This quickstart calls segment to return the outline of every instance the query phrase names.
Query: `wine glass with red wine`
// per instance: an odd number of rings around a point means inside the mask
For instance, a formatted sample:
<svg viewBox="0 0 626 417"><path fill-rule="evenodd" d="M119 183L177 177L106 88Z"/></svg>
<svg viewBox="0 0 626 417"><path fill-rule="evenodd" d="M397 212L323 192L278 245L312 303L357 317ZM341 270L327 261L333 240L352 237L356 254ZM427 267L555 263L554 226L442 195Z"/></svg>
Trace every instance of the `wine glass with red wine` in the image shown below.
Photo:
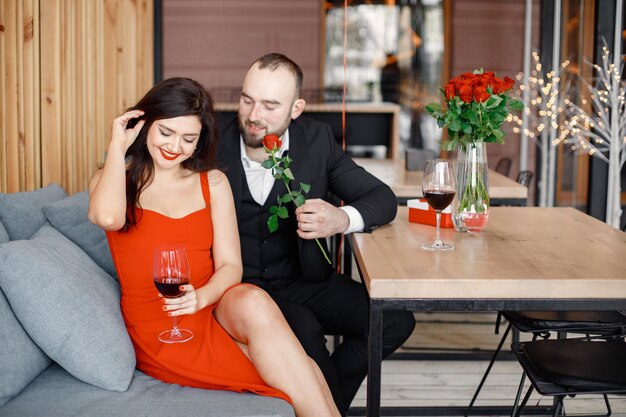
<svg viewBox="0 0 626 417"><path fill-rule="evenodd" d="M190 269L185 247L179 244L158 245L154 252L153 277L155 285L159 292L166 298L177 298L185 294L180 289L180 285L188 285L190 277ZM185 342L193 338L193 333L187 329L178 329L176 316L172 316L173 324L172 329L161 332L158 338L161 342L168 343L180 343Z"/></svg>
<svg viewBox="0 0 626 417"><path fill-rule="evenodd" d="M422 249L431 250L451 250L455 247L451 244L442 242L440 238L440 223L441 213L454 199L456 187L454 166L452 161L438 159L427 161L423 175L422 188L423 195L427 202L436 211L436 239L431 243L425 243L421 245Z"/></svg>

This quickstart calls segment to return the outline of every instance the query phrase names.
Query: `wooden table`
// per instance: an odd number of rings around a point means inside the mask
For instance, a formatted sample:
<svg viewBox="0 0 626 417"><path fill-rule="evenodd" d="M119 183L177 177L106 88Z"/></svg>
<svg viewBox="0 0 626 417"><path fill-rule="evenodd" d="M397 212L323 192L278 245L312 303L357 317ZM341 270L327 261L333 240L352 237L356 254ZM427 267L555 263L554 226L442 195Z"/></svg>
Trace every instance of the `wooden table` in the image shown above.
<svg viewBox="0 0 626 417"><path fill-rule="evenodd" d="M386 184L390 186L398 198L400 204L405 205L407 200L413 198L421 198L422 194L421 185L422 181L423 171L406 171L405 166L405 161L398 159L380 159L354 158L354 161ZM510 205L525 206L527 201L528 193L528 189L515 181L495 171L490 169L488 173L489 189L489 195L492 205Z"/></svg>
<svg viewBox="0 0 626 417"><path fill-rule="evenodd" d="M435 227L407 222L408 208L400 207L395 221L370 234L358 233L351 235L351 243L362 278L370 295L369 366L367 393L367 416L379 416L380 408L382 329L382 314L384 310L441 311L560 310L626 310L626 234L572 208L494 207L490 212L487 228L480 234L457 233L452 229L441 229L442 240L455 243L455 250L447 252L424 251L420 247L421 243L434 239Z"/></svg>

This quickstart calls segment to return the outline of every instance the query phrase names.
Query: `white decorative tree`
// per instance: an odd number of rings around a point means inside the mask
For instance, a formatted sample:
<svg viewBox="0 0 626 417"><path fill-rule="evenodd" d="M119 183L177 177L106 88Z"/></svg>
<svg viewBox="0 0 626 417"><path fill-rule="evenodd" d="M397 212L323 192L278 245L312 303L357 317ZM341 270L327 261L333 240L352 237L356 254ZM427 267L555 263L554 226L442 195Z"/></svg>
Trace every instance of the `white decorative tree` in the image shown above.
<svg viewBox="0 0 626 417"><path fill-rule="evenodd" d="M593 65L597 75L594 87L582 80L589 91L592 105L592 109L588 112L576 104L568 100L566 106L568 116L563 133L559 140L570 145L572 150L585 152L608 163L608 171L606 222L616 228L620 228L621 208L620 199L621 183L620 172L626 160L626 95L624 83L620 80L624 65L623 55L619 66L611 62L610 53L605 44L603 48L601 65ZM581 105L585 105L587 101L581 100Z"/></svg>
<svg viewBox="0 0 626 417"><path fill-rule="evenodd" d="M539 148L541 156L541 169L538 176L539 192L538 201L540 206L544 207L549 205L550 184L555 180L549 176L550 153L555 152L556 141L552 140L550 133L552 129L559 130L558 116L562 113L566 97L561 89L560 80L561 82L560 72L569 64L569 60L562 63L558 73L551 71L544 73L542 64L537 52L532 52L532 58L534 66L529 77L529 100L525 107L524 111L528 117L528 126L523 130L523 134L531 139ZM522 117L512 114L510 118L516 125L513 129L516 134L522 132L523 124ZM520 83L518 94L521 98L524 90L524 85ZM516 77L519 81L522 77L521 72Z"/></svg>

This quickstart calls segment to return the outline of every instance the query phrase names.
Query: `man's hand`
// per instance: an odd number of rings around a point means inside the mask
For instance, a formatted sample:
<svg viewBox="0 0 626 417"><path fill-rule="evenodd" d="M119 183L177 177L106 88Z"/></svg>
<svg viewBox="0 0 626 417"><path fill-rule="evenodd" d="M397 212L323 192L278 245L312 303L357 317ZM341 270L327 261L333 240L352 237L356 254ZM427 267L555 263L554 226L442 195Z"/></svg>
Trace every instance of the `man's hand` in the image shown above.
<svg viewBox="0 0 626 417"><path fill-rule="evenodd" d="M307 201L295 211L298 223L298 228L297 232L300 237L304 239L326 238L335 234L345 232L349 226L349 217L344 211L321 199L311 199Z"/></svg>

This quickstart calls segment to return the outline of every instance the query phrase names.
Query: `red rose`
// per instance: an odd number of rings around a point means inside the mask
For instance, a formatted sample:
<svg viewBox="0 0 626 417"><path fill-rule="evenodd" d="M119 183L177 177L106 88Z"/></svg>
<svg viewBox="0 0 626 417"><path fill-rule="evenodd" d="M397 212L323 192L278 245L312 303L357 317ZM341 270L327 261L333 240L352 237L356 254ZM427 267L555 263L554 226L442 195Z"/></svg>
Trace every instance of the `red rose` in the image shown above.
<svg viewBox="0 0 626 417"><path fill-rule="evenodd" d="M514 80L507 76L505 76L504 79L504 91L507 91L514 87L515 82Z"/></svg>
<svg viewBox="0 0 626 417"><path fill-rule="evenodd" d="M282 142L278 136L279 135L273 134L267 134L269 135L265 135L262 143L266 149L271 150L278 149L282 146Z"/></svg>
<svg viewBox="0 0 626 417"><path fill-rule="evenodd" d="M474 99L478 102L480 103L485 101L489 99L490 95L487 91L486 87L484 86L476 86L474 89Z"/></svg>
<svg viewBox="0 0 626 417"><path fill-rule="evenodd" d="M472 85L475 90L478 87L482 87L486 88L488 84L488 81L480 77L478 77L474 79Z"/></svg>
<svg viewBox="0 0 626 417"><path fill-rule="evenodd" d="M445 86L445 88L444 93L445 91L445 97L449 100L453 99L453 98L456 94L455 87L453 84L449 83Z"/></svg>
<svg viewBox="0 0 626 417"><path fill-rule="evenodd" d="M494 94L500 94L504 92L504 83L502 79L497 78L494 81L493 85L492 83L492 90Z"/></svg>
<svg viewBox="0 0 626 417"><path fill-rule="evenodd" d="M264 136L262 143L269 158L262 163L262 167L266 169L270 169L273 177L282 181L288 192L278 198L277 205L271 205L269 212L270 215L267 221L268 230L272 233L279 229L279 219L284 219L289 217L289 211L283 204L291 203L297 208L302 206L305 202L304 194L308 193L311 185L300 182L300 190L292 190L290 183L294 178L290 168L292 160L289 156L285 155L279 158L276 154L277 150L282 146L282 142L278 135L274 134L269 134ZM326 253L318 238L315 238L316 243L329 265L332 265L332 262Z"/></svg>
<svg viewBox="0 0 626 417"><path fill-rule="evenodd" d="M457 78L455 78L451 80L450 81L448 84L453 86L455 91L455 94L458 94L461 87L462 87L463 83L464 82Z"/></svg>
<svg viewBox="0 0 626 417"><path fill-rule="evenodd" d="M497 78L496 77L496 82L492 89L493 89L494 94L501 94L513 88L515 81L505 75L504 80Z"/></svg>
<svg viewBox="0 0 626 417"><path fill-rule="evenodd" d="M482 74L481 80L487 85L493 85L495 81L496 77L494 72L486 72Z"/></svg>
<svg viewBox="0 0 626 417"><path fill-rule="evenodd" d="M470 81L470 83L464 83L459 90L459 94L462 101L466 103L469 103L473 101L473 90L472 86Z"/></svg>

